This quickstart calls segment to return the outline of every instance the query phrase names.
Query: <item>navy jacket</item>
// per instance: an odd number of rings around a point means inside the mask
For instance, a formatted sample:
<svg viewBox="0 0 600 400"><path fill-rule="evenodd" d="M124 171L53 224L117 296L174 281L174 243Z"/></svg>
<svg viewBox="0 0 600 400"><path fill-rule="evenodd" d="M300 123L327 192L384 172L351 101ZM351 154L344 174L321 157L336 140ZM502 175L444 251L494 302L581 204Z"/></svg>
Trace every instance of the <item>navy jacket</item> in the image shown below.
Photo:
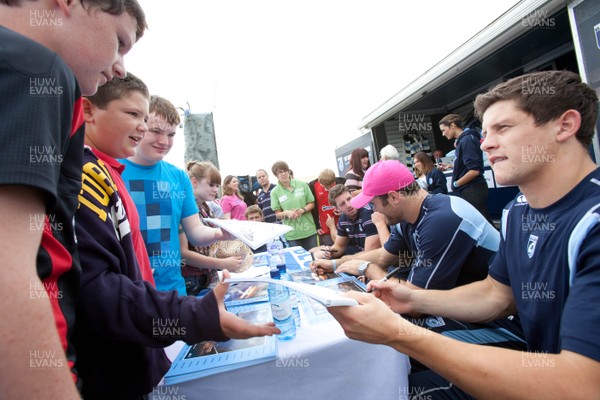
<svg viewBox="0 0 600 400"><path fill-rule="evenodd" d="M448 194L446 175L445 177L444 173L436 168L435 168L426 175L427 187L427 191L432 194L437 194L439 193L444 194Z"/></svg>
<svg viewBox="0 0 600 400"><path fill-rule="evenodd" d="M180 339L190 344L206 340L227 341L220 327L219 315L216 298L212 292L202 299L186 296L179 297L176 291L160 292L148 282L142 280L132 242L128 219L114 182L107 166L86 148L84 158L82 189L79 196L80 206L76 216L76 229L82 272L81 292L77 311L74 341L77 353L76 367L82 380L83 386L82 394L85 399L108 399L127 398L150 393L171 365L162 349Z"/></svg>
<svg viewBox="0 0 600 400"><path fill-rule="evenodd" d="M468 183L458 188L453 188L453 191L459 192L469 187L479 183L485 183L485 179L483 176L484 165L483 167L483 154L480 145L480 141L481 137L478 131L474 129L467 129L461 133L456 141L456 145L454 167L452 177L452 183L463 177L469 170L475 170L480 171L480 175Z"/></svg>

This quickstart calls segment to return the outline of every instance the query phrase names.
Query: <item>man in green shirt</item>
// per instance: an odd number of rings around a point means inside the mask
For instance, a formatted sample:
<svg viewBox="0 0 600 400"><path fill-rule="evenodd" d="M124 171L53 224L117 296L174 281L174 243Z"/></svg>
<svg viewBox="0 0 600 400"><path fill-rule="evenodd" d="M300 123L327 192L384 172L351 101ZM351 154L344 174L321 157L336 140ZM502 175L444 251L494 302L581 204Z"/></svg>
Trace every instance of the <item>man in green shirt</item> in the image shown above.
<svg viewBox="0 0 600 400"><path fill-rule="evenodd" d="M282 220L283 224L291 226L293 230L285 234L285 236L291 246L301 246L307 250L317 246L317 242L316 227L310 211L314 208L314 197L308 185L304 182L292 179L289 168L287 163L283 161L278 161L272 165L272 171L278 180L278 185L271 191L271 206L278 220Z"/></svg>

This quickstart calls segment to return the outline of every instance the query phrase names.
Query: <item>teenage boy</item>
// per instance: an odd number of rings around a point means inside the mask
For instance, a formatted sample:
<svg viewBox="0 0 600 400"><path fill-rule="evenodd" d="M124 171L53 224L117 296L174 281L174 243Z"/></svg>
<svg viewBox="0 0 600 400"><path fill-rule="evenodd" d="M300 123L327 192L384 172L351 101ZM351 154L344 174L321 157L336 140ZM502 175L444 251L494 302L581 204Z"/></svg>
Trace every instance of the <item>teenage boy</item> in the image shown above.
<svg viewBox="0 0 600 400"><path fill-rule="evenodd" d="M75 353L71 340L79 283L80 270L76 247L73 218L78 205L77 196L81 187L82 148L84 139L81 94L92 95L107 80L125 75L123 57L143 34L146 24L143 12L136 0L112 1L95 0L80 1L58 0L32 1L0 0L0 107L2 140L0 178L0 225L7 228L0 231L0 294L0 335L4 344L0 347L0 392L3 398L17 399L34 398L79 399L74 381L78 381L74 371Z"/></svg>
<svg viewBox="0 0 600 400"><path fill-rule="evenodd" d="M128 212L135 208L119 176L123 166L115 159L132 156L145 133L148 114L149 95L145 83L129 73L124 80L112 80L98 90L96 94L83 100L86 129L86 148L84 153L83 182L76 222L79 251L82 269L82 283L74 337L78 356L76 367L83 380L82 394L85 399L138 398L152 391L171 365L162 349L179 339L191 344L206 340L224 341L231 337L246 337L275 333L270 325L254 326L226 311L223 305L224 285L217 285L217 289L201 299L189 296L180 297L176 291L165 292L156 290L153 285L143 279L132 233L137 229ZM156 327L171 327L169 334L158 334Z"/></svg>
<svg viewBox="0 0 600 400"><path fill-rule="evenodd" d="M457 387L477 398L595 398L600 392L600 346L597 339L600 320L600 170L590 157L589 150L598 116L598 99L596 93L575 74L567 71L544 71L517 77L500 84L475 100L475 111L482 120L486 137L481 147L487 154L498 182L504 185L518 185L522 193L504 209L500 249L493 261L487 279L447 291L414 291L404 285L375 282L371 284L376 296L349 294L360 302L360 306L329 309L350 337L373 343L385 343L427 365L440 375L411 383L422 391L431 389L453 398L460 395L452 392ZM515 311L519 313L529 352L473 345L431 333L409 323L394 312L417 312L446 316L467 321L487 321L499 318Z"/></svg>
<svg viewBox="0 0 600 400"><path fill-rule="evenodd" d="M333 232L327 223L328 220L331 220L330 224L336 225L338 221L338 217L335 213L335 206L331 205L329 199L329 190L337 183L335 173L330 169L323 169L320 173L317 179L308 183L309 187L315 199L315 206L312 211L313 219L316 225L319 242L319 245L331 246L335 241L335 232Z"/></svg>
<svg viewBox="0 0 600 400"><path fill-rule="evenodd" d="M182 296L186 295L185 281L180 271L181 257L178 232L178 228L181 223L189 242L195 245L201 246L213 241L231 238L219 229L214 229L203 225L198 215L198 211L191 182L186 172L162 160L172 147L180 117L175 107L167 100L158 96L152 96L150 100L149 116L147 124L148 130L138 146L134 155L123 161L125 168L122 176L140 215L140 226L145 242L157 289L166 291L175 290Z"/></svg>

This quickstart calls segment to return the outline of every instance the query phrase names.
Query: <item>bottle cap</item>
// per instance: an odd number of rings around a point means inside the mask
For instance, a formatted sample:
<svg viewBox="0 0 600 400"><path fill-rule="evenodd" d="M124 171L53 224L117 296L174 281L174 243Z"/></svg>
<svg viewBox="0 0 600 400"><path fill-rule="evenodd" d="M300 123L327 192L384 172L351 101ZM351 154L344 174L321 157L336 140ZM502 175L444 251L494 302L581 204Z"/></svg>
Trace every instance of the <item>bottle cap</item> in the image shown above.
<svg viewBox="0 0 600 400"><path fill-rule="evenodd" d="M271 278L274 279L280 279L280 272L278 268L271 268L270 273Z"/></svg>

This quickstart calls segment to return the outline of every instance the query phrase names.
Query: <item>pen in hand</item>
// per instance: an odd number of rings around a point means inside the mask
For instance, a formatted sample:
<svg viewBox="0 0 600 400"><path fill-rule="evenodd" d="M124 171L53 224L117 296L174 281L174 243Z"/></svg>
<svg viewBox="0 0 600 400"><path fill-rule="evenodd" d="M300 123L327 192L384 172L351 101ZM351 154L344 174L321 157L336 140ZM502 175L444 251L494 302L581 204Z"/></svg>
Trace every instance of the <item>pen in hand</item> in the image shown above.
<svg viewBox="0 0 600 400"><path fill-rule="evenodd" d="M387 281L388 280L398 272L401 268L402 267L397 267L387 273L385 277L378 281L382 283ZM371 293L373 290L373 288L371 288L371 289L367 291L367 293Z"/></svg>

